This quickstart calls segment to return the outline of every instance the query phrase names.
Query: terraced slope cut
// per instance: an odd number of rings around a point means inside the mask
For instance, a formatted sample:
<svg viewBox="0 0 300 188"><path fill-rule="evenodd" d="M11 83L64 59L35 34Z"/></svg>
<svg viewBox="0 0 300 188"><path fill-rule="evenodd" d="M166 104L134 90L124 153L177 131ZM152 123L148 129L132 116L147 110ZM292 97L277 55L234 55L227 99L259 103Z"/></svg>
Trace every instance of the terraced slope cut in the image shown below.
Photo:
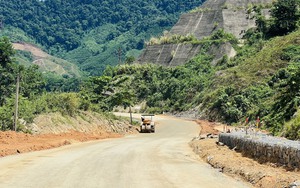
<svg viewBox="0 0 300 188"><path fill-rule="evenodd" d="M231 0L208 0L196 10L182 15L177 23L170 31L170 35L181 35L183 36L192 35L199 39L209 36L219 29L224 29L226 32L234 34L234 36L240 39L248 29L255 27L255 20L251 17L253 17L252 13L248 14L247 10L250 5L260 4L267 5L273 2L270 0L241 0L237 1ZM167 66L177 66L185 63L201 51L201 45L197 44L192 45L192 44L183 43L181 44L170 44L148 45L139 58L137 63L150 63L159 64ZM228 47L227 43L224 48L223 44L220 48L226 49L219 55L221 57L226 54L230 57L232 54L232 47ZM264 14L268 14L268 9L263 9Z"/></svg>

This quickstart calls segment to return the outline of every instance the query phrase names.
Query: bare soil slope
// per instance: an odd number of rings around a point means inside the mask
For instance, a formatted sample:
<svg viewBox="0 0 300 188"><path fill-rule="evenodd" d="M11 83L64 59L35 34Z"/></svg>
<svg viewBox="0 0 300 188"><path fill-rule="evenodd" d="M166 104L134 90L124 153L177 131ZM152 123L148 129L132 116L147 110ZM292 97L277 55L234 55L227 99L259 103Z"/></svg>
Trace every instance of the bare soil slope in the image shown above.
<svg viewBox="0 0 300 188"><path fill-rule="evenodd" d="M71 63L67 61L50 55L38 47L32 44L24 43L21 42L17 43L13 43L13 48L17 50L26 51L31 53L33 57L33 62L29 62L37 65L40 67L41 71L51 72L55 72L57 74L62 75L66 74L67 76L68 74L73 75L80 76L80 74L81 74L79 69L76 65Z"/></svg>
<svg viewBox="0 0 300 188"><path fill-rule="evenodd" d="M35 59L45 58L49 56L51 56L39 48L31 44L25 43L13 43L13 48L17 50L26 51L31 52Z"/></svg>

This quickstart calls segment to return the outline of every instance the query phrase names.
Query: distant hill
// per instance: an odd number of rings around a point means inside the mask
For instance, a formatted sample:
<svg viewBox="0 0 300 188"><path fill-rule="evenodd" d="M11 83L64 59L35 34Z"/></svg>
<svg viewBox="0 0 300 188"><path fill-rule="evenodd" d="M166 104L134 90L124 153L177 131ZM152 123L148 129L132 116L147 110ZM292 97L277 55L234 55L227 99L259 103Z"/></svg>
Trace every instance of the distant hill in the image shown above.
<svg viewBox="0 0 300 188"><path fill-rule="evenodd" d="M79 67L93 75L99 75L107 65L116 65L120 62L124 62L126 56L133 56L137 57L144 45L144 40L157 35L166 29L169 29L177 20L180 14L196 7L202 4L203 0L180 0L176 1L170 0L166 0L162 1L158 0L126 0L117 2L112 0L108 0L104 1L100 0L87 1L77 0L46 0L42 1L38 0L27 1L19 0L1 1L0 13L1 27L5 29L8 27L14 28L6 31L6 35L18 41L27 42L31 41L44 47L48 53L69 60L76 62ZM27 40L19 40L20 32ZM116 54L119 49L123 53Z"/></svg>

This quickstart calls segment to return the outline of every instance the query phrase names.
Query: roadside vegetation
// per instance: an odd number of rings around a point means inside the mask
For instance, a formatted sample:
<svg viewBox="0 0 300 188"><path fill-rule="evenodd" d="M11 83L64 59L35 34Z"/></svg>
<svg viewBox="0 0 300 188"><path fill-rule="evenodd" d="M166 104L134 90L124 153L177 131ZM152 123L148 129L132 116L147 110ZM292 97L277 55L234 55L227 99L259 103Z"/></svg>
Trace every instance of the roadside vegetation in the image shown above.
<svg viewBox="0 0 300 188"><path fill-rule="evenodd" d="M187 111L193 109L198 111L198 115L212 120L241 125L247 117L253 122L260 116L262 127L269 130L275 135L279 134L292 139L300 139L300 129L298 113L299 99L299 65L300 45L299 15L299 1L293 0L276 2L271 10L271 19L265 19L260 12L263 7L257 6L252 7L258 27L250 30L246 33L244 46L237 45L237 40L230 35L221 30L216 31L212 36L196 42L203 45L203 51L184 65L172 68L153 65L124 65L106 69L102 78L110 79L110 83L126 77L126 87L119 88L113 92L129 91L132 104L142 101L146 101L146 111L155 113ZM207 53L211 44L219 44L230 41L238 52L234 58L230 59L225 55L214 67L210 64L213 57ZM150 40L150 44L182 43L197 41L191 36L173 36L165 35L159 38Z"/></svg>
<svg viewBox="0 0 300 188"><path fill-rule="evenodd" d="M75 117L82 114L82 111L86 111L88 110L100 113L105 117L109 119L114 119L115 117L106 111L114 105L119 105L118 101L111 99L108 100L115 102L105 108L99 105L93 101L98 101L104 99L92 93L87 96L85 94L86 90L83 84L81 89L80 87L82 80L62 83L59 78L59 82L56 83L54 79L49 79L38 70L38 66L36 65L25 67L16 63L15 54L16 52L13 48L11 43L8 38L0 38L0 130L12 130L15 122L14 121L16 98L17 78L19 75L19 102L17 126L17 130L22 131L27 131L24 126L28 123L32 123L35 117L41 114L57 112L65 116ZM69 92L75 88L77 88L77 92ZM116 95L111 97L116 97L120 100L127 101L124 99L119 99ZM119 101L122 104L127 104L123 101ZM94 100L87 100L87 97Z"/></svg>
<svg viewBox="0 0 300 188"><path fill-rule="evenodd" d="M109 66L104 71L102 76L93 76L78 82L79 87L73 92L66 93L62 92L67 83L63 83L59 89L47 89L45 79L34 66L26 68L15 64L12 58L14 52L7 38L1 39L0 46L1 69L0 90L0 125L3 130L10 129L13 122L15 90L15 80L17 73L21 76L20 118L30 122L37 114L53 112L60 112L66 115L72 116L80 110L103 112L111 111L116 106L128 107L142 102L146 102L145 112L154 113L170 112L172 113L192 110L197 111L199 116L215 121L220 121L230 124L242 124L248 116L251 123L260 116L262 127L269 130L275 135L282 135L292 139L300 139L299 101L300 97L300 37L299 23L300 17L299 6L300 0L279 0L271 10L271 18L267 19L262 16L261 7L257 6L252 7L258 27L246 32L244 45L238 45L238 40L222 30L218 30L209 37L197 41L193 36L167 36L157 39L157 44L188 42L202 44L201 52L187 63L177 67L166 67L149 64L144 65L132 64L133 60L129 58L127 65ZM237 52L235 58L229 58L225 55L215 66L211 64L213 56L208 53L212 45L218 45L230 42Z"/></svg>

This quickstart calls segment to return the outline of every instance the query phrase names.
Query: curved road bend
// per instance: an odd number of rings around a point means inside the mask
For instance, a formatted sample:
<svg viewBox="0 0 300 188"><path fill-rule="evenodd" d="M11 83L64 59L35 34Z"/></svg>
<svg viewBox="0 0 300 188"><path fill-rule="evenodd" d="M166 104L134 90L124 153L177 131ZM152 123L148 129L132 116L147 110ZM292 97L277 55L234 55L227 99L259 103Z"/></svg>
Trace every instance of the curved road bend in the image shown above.
<svg viewBox="0 0 300 188"><path fill-rule="evenodd" d="M157 116L155 120L159 123L155 134L143 134L131 135L124 138L103 140L84 143L80 143L53 149L0 158L0 187L5 188L113 188L194 188L198 187L209 188L234 188L251 187L249 185L226 176L214 169L204 162L199 161L197 157L192 151L188 144L191 139L199 133L199 127L194 122L161 116Z"/></svg>

